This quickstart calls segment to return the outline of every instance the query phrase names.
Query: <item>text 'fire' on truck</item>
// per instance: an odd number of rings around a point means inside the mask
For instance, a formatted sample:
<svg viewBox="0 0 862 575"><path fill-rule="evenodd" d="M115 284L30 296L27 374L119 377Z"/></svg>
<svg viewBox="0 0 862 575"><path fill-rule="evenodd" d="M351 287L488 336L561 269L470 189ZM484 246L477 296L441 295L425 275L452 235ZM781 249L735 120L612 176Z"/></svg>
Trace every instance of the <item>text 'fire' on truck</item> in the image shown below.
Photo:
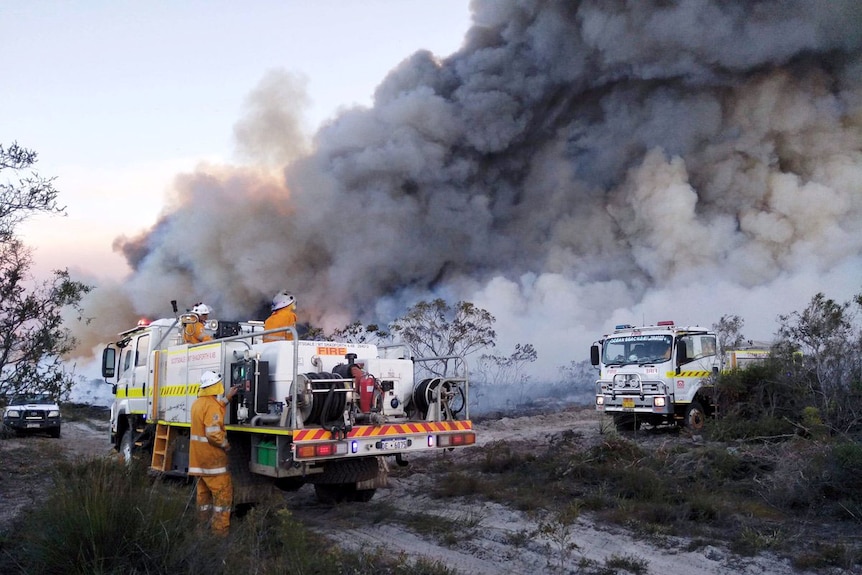
<svg viewBox="0 0 862 575"><path fill-rule="evenodd" d="M232 448L229 454L236 504L254 500L262 483L290 491L312 483L321 502L370 501L376 488L386 484L389 457L404 466L408 454L446 451L475 444L475 434L469 416L469 388L466 363L462 357L410 359L407 347L300 340L294 327L264 330L262 322L207 321L206 329L215 339L197 344L182 343L181 327L199 319L189 312L175 319L143 320L103 350L102 375L114 388L115 398L111 410L111 442L128 462L137 448L151 452L150 470L170 475L186 476L188 469L191 406L198 394L201 373L211 370L224 375L226 385L240 386L240 391L227 408L226 428ZM264 342L263 335L290 332L294 339ZM362 376L350 376L354 363L362 369ZM441 366L454 371L450 376Z"/></svg>
<svg viewBox="0 0 862 575"><path fill-rule="evenodd" d="M596 409L612 415L618 430L636 430L643 422L654 426L669 424L685 426L697 431L703 429L707 417L713 413L715 402L715 382L722 365L717 353L715 332L699 327L676 326L673 321L662 321L653 326L620 325L591 346L591 364L599 367L599 377L596 383ZM736 369L767 358L770 353L766 350L734 350L727 353L725 367Z"/></svg>

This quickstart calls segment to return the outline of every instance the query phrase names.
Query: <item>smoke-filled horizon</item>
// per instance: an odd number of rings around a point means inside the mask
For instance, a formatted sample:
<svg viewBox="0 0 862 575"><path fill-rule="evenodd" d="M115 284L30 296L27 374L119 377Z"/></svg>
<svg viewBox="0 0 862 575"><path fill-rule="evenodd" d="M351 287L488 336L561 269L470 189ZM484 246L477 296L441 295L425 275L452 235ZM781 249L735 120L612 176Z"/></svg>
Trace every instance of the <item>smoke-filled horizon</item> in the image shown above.
<svg viewBox="0 0 862 575"><path fill-rule="evenodd" d="M855 1L607 1L475 0L472 25L460 50L440 61L426 51L409 56L379 84L372 107L347 110L304 143L297 127L306 101L301 83L284 72L273 72L249 95L247 113L235 126L238 145L258 166L206 166L177 178L174 197L158 223L141 237L116 240L134 271L121 285L97 287L86 307L95 321L80 334L84 352L131 325L138 315L169 316L168 302L176 298L184 308L202 299L223 319L250 319L277 290L290 289L298 298L300 319L331 330L354 320L388 323L420 299L468 300L496 315L499 353L508 355L516 342L535 345L540 373L547 376L569 361L587 358L589 344L615 324L672 319L684 324L712 325L725 313L744 317L746 336L762 339L774 334L776 316L802 308L817 291L842 301L862 289L862 5Z"/></svg>

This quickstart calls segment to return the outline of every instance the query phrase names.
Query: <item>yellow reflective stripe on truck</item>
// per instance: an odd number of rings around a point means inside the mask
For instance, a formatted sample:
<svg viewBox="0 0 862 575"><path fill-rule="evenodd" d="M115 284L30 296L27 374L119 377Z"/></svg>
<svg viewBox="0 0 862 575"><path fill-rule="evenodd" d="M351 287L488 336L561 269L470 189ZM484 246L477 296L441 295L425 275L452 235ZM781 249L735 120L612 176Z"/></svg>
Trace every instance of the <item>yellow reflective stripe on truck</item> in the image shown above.
<svg viewBox="0 0 862 575"><path fill-rule="evenodd" d="M200 387L200 384L177 384L173 385L166 385L159 388L159 397L174 397L190 395L197 395Z"/></svg>
<svg viewBox="0 0 862 575"><path fill-rule="evenodd" d="M712 374L710 371L702 370L696 370L694 371L682 371L678 374L674 372L668 372L667 375L668 378L672 378L687 377L691 378L696 377L707 377Z"/></svg>
<svg viewBox="0 0 862 575"><path fill-rule="evenodd" d="M133 387L129 389L126 389L126 386L118 386L116 394L116 397L121 399L124 398L143 398L144 396L142 387Z"/></svg>

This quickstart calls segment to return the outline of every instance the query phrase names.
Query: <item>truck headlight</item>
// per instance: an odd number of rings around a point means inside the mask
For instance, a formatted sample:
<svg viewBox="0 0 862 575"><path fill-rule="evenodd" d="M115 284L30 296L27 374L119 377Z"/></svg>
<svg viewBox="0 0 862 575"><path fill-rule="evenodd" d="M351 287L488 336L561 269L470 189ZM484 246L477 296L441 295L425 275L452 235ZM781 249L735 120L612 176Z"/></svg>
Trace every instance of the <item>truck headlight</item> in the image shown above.
<svg viewBox="0 0 862 575"><path fill-rule="evenodd" d="M653 399L654 407L664 407L666 404L665 397L654 397Z"/></svg>
<svg viewBox="0 0 862 575"><path fill-rule="evenodd" d="M614 376L613 382L615 387L620 388L636 388L640 386L640 376L637 374L618 374Z"/></svg>
<svg viewBox="0 0 862 575"><path fill-rule="evenodd" d="M17 410L11 409L6 411L5 417L12 418L16 418L20 417L20 412Z"/></svg>
<svg viewBox="0 0 862 575"><path fill-rule="evenodd" d="M596 405L604 405L604 396L596 396Z"/></svg>
<svg viewBox="0 0 862 575"><path fill-rule="evenodd" d="M51 410L50 412L49 410L48 417L51 418L55 418L60 417L60 413L59 410Z"/></svg>

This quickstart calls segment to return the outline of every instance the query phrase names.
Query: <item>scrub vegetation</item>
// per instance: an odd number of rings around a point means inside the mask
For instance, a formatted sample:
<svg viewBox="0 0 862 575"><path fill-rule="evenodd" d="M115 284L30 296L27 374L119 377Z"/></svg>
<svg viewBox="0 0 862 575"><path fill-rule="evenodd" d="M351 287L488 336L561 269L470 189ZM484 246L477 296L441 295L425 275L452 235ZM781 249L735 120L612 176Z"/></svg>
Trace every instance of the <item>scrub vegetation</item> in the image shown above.
<svg viewBox="0 0 862 575"><path fill-rule="evenodd" d="M281 500L263 502L234 519L230 535L221 539L196 524L194 494L191 483L150 478L143 467L136 465L128 468L110 457L59 464L44 498L27 513L21 515L12 529L0 536L0 572L28 574L104 574L184 573L189 574L252 573L261 575L295 573L357 575L387 573L394 575L421 574L445 575L452 572L431 560L389 557L379 553L349 553L297 522Z"/></svg>
<svg viewBox="0 0 862 575"><path fill-rule="evenodd" d="M662 539L688 536L692 546L723 545L744 556L768 550L788 557L800 568L857 567L862 563L862 543L857 535L862 523L862 445L855 441L806 439L798 436L783 441L715 442L708 439L692 441L673 430L644 430L628 437L611 432L595 444L575 433L562 433L540 448L506 441L489 444L468 464L452 462L433 471L440 476L432 495L441 498L479 498L510 506L537 518L541 532L554 543L557 558L571 553L566 544L574 509L597 520L627 528L662 547Z"/></svg>

